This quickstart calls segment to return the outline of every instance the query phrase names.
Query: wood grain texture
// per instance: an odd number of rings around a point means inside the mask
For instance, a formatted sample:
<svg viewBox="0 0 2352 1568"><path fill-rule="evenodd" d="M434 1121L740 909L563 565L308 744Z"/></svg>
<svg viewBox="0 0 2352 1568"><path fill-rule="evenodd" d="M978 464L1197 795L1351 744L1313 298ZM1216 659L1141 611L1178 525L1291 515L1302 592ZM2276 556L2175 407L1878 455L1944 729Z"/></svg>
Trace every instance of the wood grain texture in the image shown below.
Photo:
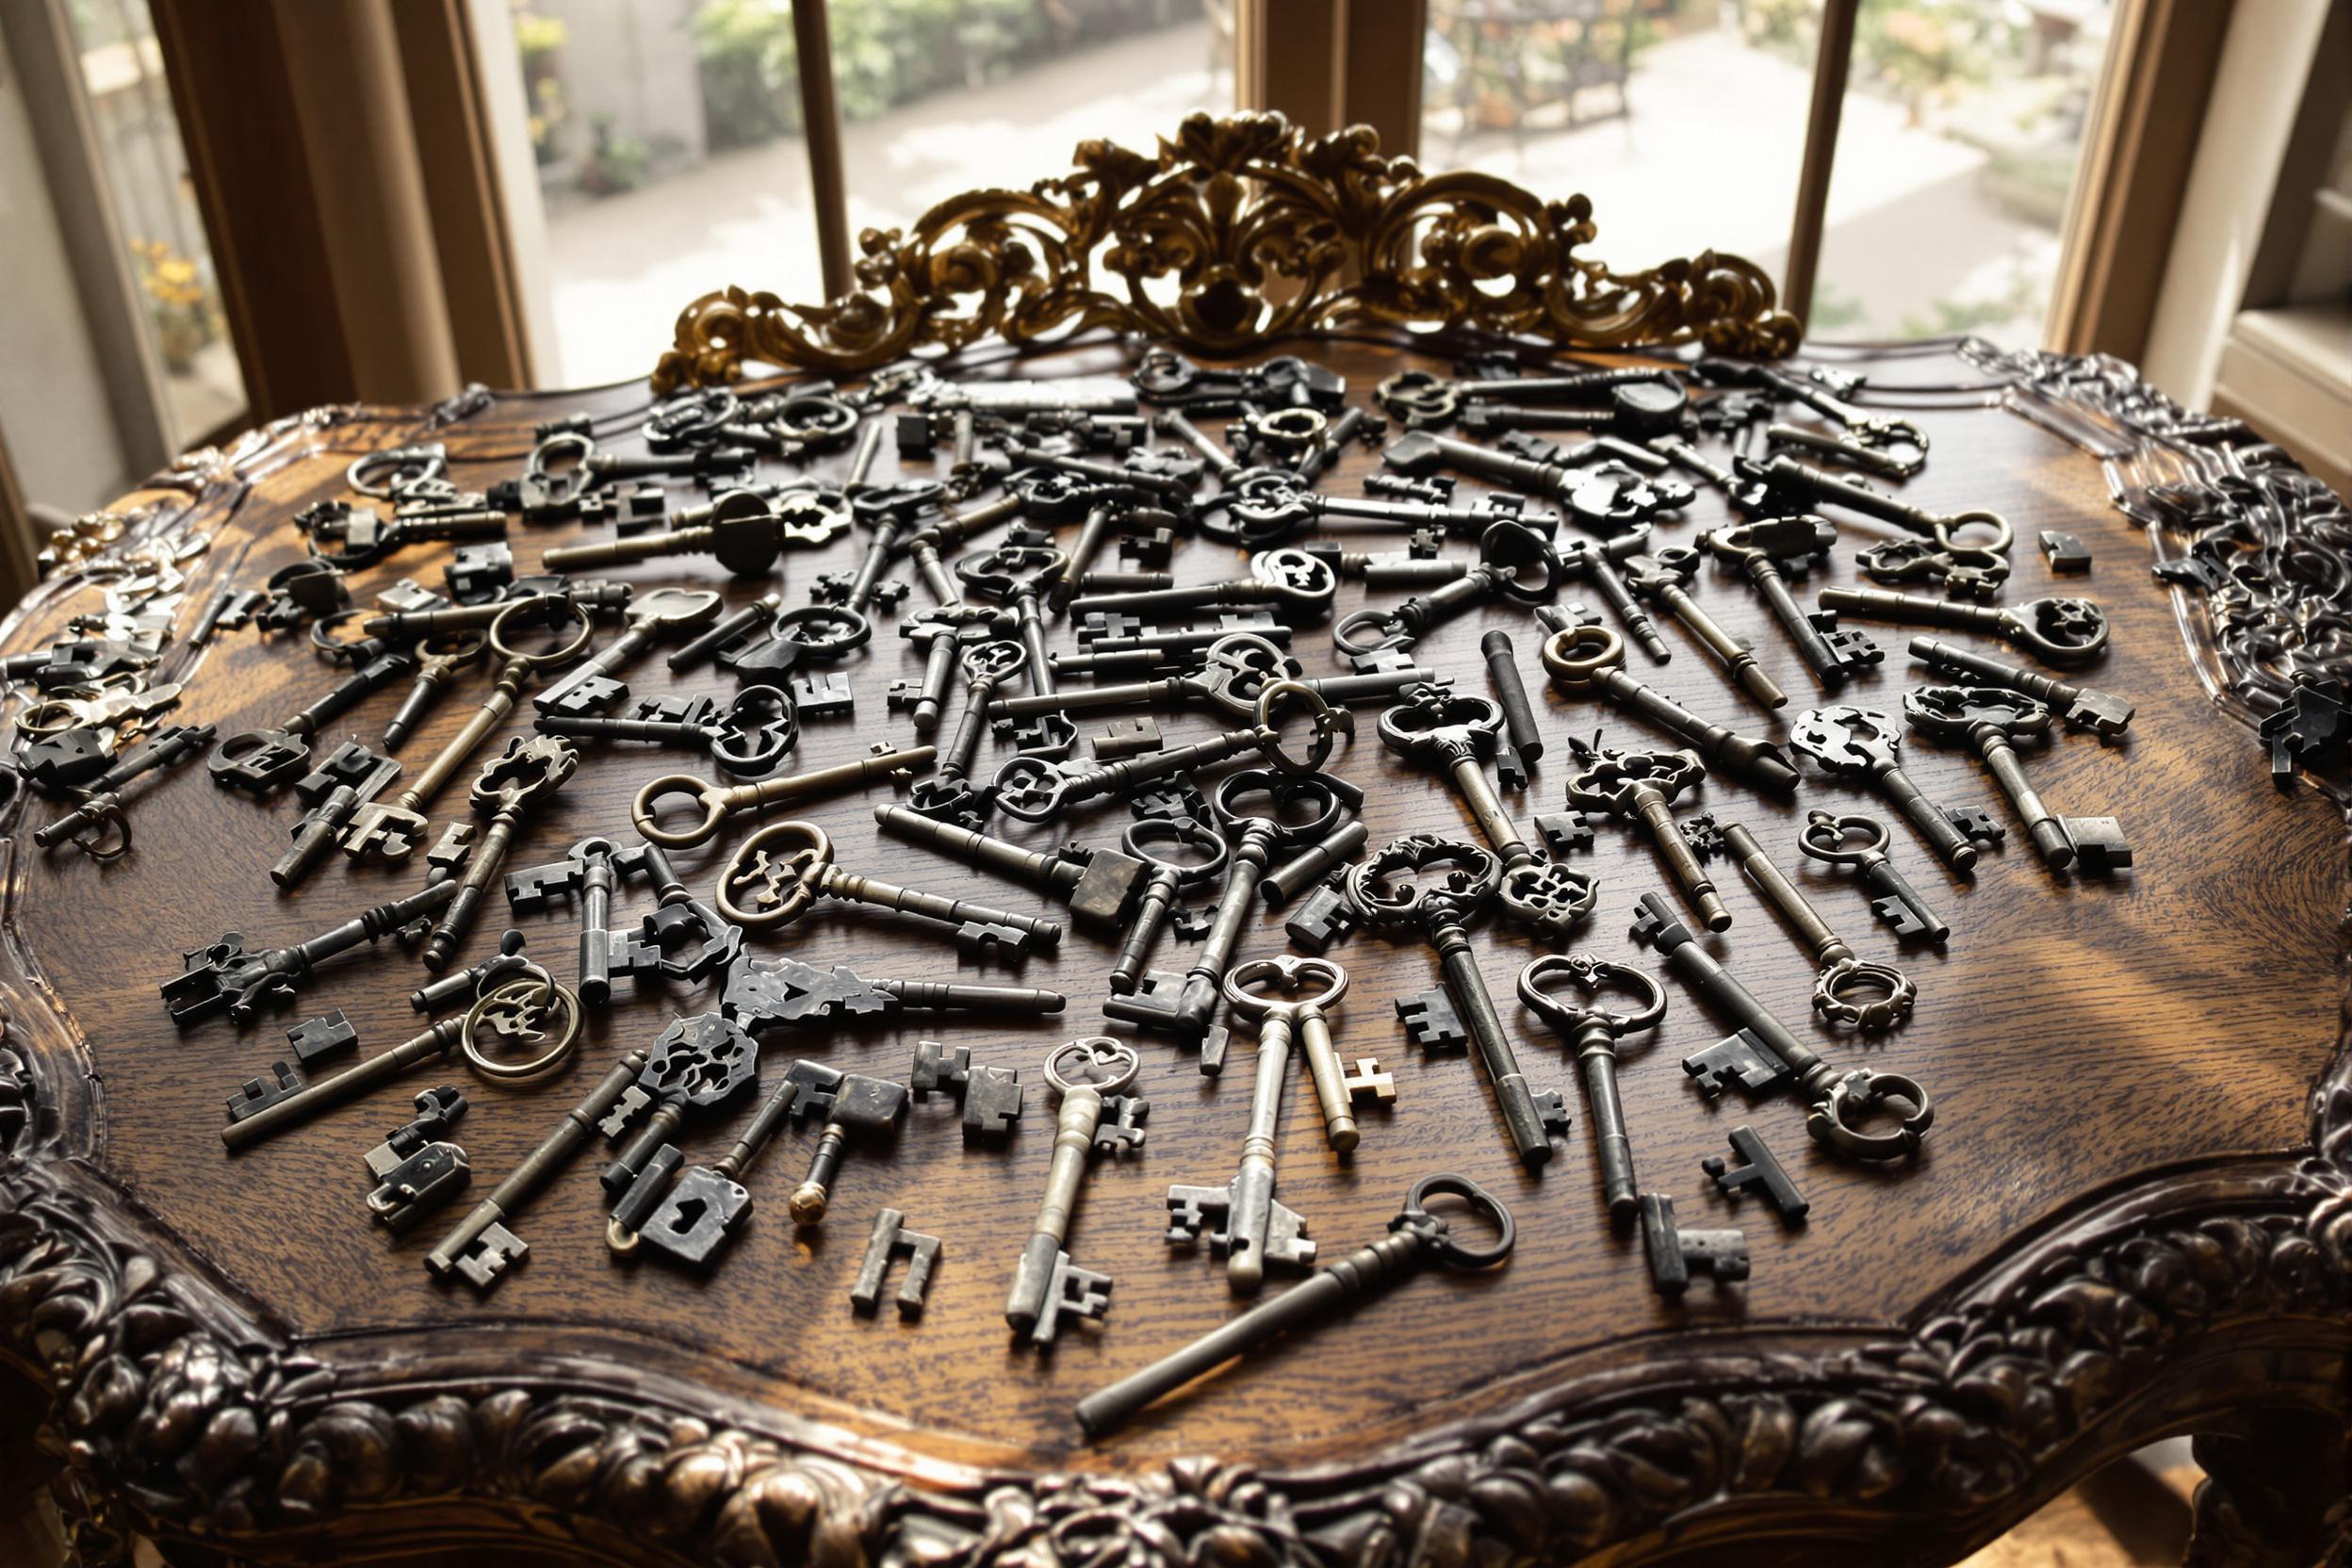
<svg viewBox="0 0 2352 1568"><path fill-rule="evenodd" d="M1216 1265L1164 1244L1165 1187L1231 1176L1250 1095L1247 1043L1221 1080L1200 1077L1184 1050L1143 1035L1151 1138L1140 1157L1097 1165L1081 1199L1069 1250L1118 1282L1106 1325L1070 1330L1046 1357L1009 1343L1001 1306L1053 1141L1040 1090L1009 1149L966 1147L949 1102L917 1105L888 1157L854 1151L824 1227L795 1232L782 1211L815 1130L779 1135L749 1181L760 1210L709 1282L609 1255L592 1152L516 1221L531 1257L487 1298L431 1281L420 1263L441 1225L395 1244L364 1221L361 1152L408 1116L407 1092L456 1081L475 1104L458 1132L486 1191L618 1055L716 995L624 987L564 1071L519 1092L437 1069L232 1159L220 1150L221 1096L286 1053L279 1030L341 1006L372 1053L417 1031L405 997L425 974L395 943L334 961L282 1017L174 1032L155 991L187 948L237 929L254 946L301 939L416 882L331 863L288 897L266 881L294 808L218 790L198 767L177 770L136 802L137 853L110 868L15 844L8 931L74 1033L40 1046L49 1069L87 1052L88 1084L56 1084L70 1152L111 1186L155 1246L195 1264L269 1331L360 1386L473 1391L498 1380L630 1387L657 1406L814 1424L834 1454L920 1484L1041 1472L1142 1477L1191 1454L1243 1471L1314 1476L1413 1451L1457 1422L1502 1423L1573 1387L1579 1416L1709 1355L1729 1390L1771 1387L1772 1357L1920 1334L1953 1299L2004 1289L2004 1269L2050 1267L2068 1232L2107 1239L2158 1173L2183 1214L2233 1213L2270 1192L2311 1136L2306 1100L2339 1037L2344 817L2320 789L2270 790L2260 752L2190 675L2171 594L2148 577L2148 543L2108 507L2096 466L2023 420L1969 408L1917 415L1936 451L1905 499L2005 512L2020 536L2007 603L2059 591L2030 542L2046 526L2080 533L2099 557L2087 591L2115 621L2114 648L2086 678L2140 705L2127 743L2066 735L2026 761L2054 810L2120 815L2139 863L2112 881L2053 881L2017 839L1955 882L1898 821L1893 854L1953 925L1948 952L1899 951L1854 887L1796 853L1805 808L1888 811L1816 774L1785 804L1717 777L1678 808L1745 821L1862 956L1896 961L1920 985L1915 1019L1884 1040L1843 1036L1811 1021L1801 953L1734 870L1717 863L1736 923L1707 947L1831 1059L1910 1073L1936 1094L1937 1124L1915 1168L1841 1165L1809 1145L1794 1101L1706 1102L1676 1062L1725 1030L1672 983L1667 1022L1621 1073L1643 1187L1674 1193L1684 1224L1741 1224L1756 1275L1669 1303L1651 1291L1637 1241L1607 1226L1582 1099L1558 1043L1512 995L1533 945L1490 922L1476 945L1533 1084L1567 1092L1577 1125L1541 1180L1511 1160L1477 1070L1462 1056L1418 1059L1390 1005L1436 983L1428 950L1361 936L1332 953L1353 974L1338 1040L1396 1071L1399 1098L1348 1162L1327 1152L1303 1084L1284 1107L1281 1191L1332 1259L1380 1233L1413 1178L1459 1169L1506 1196L1521 1224L1517 1255L1493 1277L1423 1279L1209 1381L1098 1446L1078 1442L1070 1402L1226 1319L1235 1308ZM290 513L338 493L351 457L416 433L423 411L377 411L279 433L199 568L195 602L221 571L253 584L301 552ZM770 1073L796 1054L901 1077L919 1037L972 1045L975 1060L1033 1070L1052 1042L1098 1029L1110 946L1077 931L1018 975L1070 993L1070 1011L1034 1030L944 1021L770 1037ZM1572 732L1642 743L1634 721L1541 688L1533 622L1501 606L1446 624L1420 650L1470 692L1487 690L1479 633L1512 632L1551 745L1515 812L1559 809ZM275 723L335 677L298 642L246 631L222 636L194 671L180 716L236 731ZM2169 1384L2115 1403L2053 1466L1952 1526L1954 1547L2027 1511L2106 1450L2188 1422L2244 1366L2213 1357L2194 1398ZM828 906L749 948L901 977L956 977L956 952L897 920ZM637 785L691 759L592 743L578 777L523 829L510 867L553 858L582 835L621 831ZM1040 897L877 836L874 793L812 807L847 869L1050 914ZM873 1209L887 1202L944 1246L921 1323L855 1317L846 1299ZM643 403L642 387L504 399L444 431L457 481L477 487L515 471L535 421L580 407L613 416ZM1373 844L1408 831L1476 832L1436 776L1397 766L1364 726L1337 766L1365 789ZM1637 827L1603 822L1590 860L1600 905L1571 946L1657 969L1625 934L1637 895L1664 882ZM1698 1168L1743 1121L1760 1130L1813 1201L1810 1224L1785 1232L1760 1205L1726 1206ZM842 761L908 726L882 711L881 686L919 662L887 625L854 660L858 716L806 725L799 764ZM1632 671L1735 728L1763 728L1682 629L1663 622L1674 661ZM1800 712L1815 691L1745 585L1710 574L1701 600L1756 645ZM1906 739L1906 768L1937 801L2004 808L1972 760ZM18 612L4 647L36 647L93 597L52 583ZM1890 657L1838 699L1899 710L1907 629L1871 628ZM1111 804L1061 827L993 829L1029 843L1113 842L1126 817ZM1345 342L1322 350L1360 396L1413 355ZM418 546L353 579L360 598L405 575L437 586L440 548ZM487 678L480 676L401 750L413 772L455 727ZM1179 554L1180 580L1235 576L1242 557L1200 540ZM785 561L787 592L855 561L855 540ZM630 581L722 583L715 564L686 559L623 569ZM716 671L674 682L655 659L634 667L636 690L732 691ZM1842 517L1838 564L1801 591L1854 580L1851 549L1884 533ZM568 966L571 925L555 915L526 921L534 952ZM747 825L678 859L700 892ZM689 1159L713 1158L732 1136L738 1113L689 1128ZM1022 374L1119 368L1108 350L1022 362ZM381 693L333 729L373 738L400 694ZM1706 491L1660 542L1684 542L1724 514ZM570 525L514 533L518 559L583 535ZM1312 674L1338 668L1320 629L1293 645ZM1172 742L1221 728L1210 715L1161 713ZM1352 495L1373 459L1354 452L1325 488ZM1280 919L1255 921L1244 955L1278 949ZM1884 378L1938 380L1945 361L1909 359ZM1764 1537L1812 1530L1794 1497ZM494 909L466 946L478 957L497 939Z"/></svg>

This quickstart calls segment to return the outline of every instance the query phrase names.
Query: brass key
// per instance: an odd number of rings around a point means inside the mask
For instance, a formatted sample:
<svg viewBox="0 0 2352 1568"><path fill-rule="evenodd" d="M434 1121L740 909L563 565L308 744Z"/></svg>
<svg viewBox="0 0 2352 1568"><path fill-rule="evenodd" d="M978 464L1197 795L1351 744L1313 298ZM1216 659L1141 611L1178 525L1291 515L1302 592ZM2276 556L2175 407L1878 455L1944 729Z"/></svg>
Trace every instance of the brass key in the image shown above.
<svg viewBox="0 0 2352 1568"><path fill-rule="evenodd" d="M631 820L640 836L665 847L691 847L707 841L717 833L728 815L739 812L752 815L773 805L801 802L858 785L877 776L928 766L937 755L935 746L923 745L909 748L882 750L856 761L733 787L722 787L689 775L662 776L644 784L632 801ZM667 797L690 797L703 812L699 821L685 828L662 828L658 822L659 807Z"/></svg>
<svg viewBox="0 0 2352 1568"><path fill-rule="evenodd" d="M1149 1102L1125 1093L1139 1073L1140 1058L1132 1047L1108 1037L1086 1037L1069 1041L1051 1052L1043 1064L1044 1077L1061 1100L1046 1192L1033 1233L1023 1250L1006 1302L1006 1322L1039 1347L1053 1342L1064 1313L1099 1320L1105 1313L1112 1282L1105 1275L1074 1267L1063 1247L1087 1163L1097 1152L1119 1154L1143 1147Z"/></svg>
<svg viewBox="0 0 2352 1568"><path fill-rule="evenodd" d="M515 737L501 755L485 766L469 793L474 812L490 811L491 821L472 853L465 877L428 939L422 957L427 968L438 972L447 967L469 926L477 905L498 877L505 853L526 809L543 805L567 781L578 766L578 752L567 743L554 736Z"/></svg>

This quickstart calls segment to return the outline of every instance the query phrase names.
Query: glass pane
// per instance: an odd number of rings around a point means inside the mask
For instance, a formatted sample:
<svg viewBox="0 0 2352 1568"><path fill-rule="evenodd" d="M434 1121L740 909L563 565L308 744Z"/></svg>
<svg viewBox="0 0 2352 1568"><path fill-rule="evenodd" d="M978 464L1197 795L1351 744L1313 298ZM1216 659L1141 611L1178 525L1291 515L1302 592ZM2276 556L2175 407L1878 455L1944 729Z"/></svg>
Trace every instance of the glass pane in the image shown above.
<svg viewBox="0 0 2352 1568"><path fill-rule="evenodd" d="M823 298L805 144L801 138L790 0L511 0L547 216L561 380L582 384L644 375L670 341L677 313L700 293L733 283L806 302ZM1226 108L1233 98L1228 0L831 0L833 55L843 118L850 228L904 226L932 203L967 188L1027 184L1064 171L1078 140L1104 136L1146 149L1194 107Z"/></svg>
<svg viewBox="0 0 2352 1568"><path fill-rule="evenodd" d="M1972 332L2011 347L2039 347L2059 255L2063 222L2112 16L2111 0L1862 0L1831 188L1810 329L1825 337L1884 340Z"/></svg>
<svg viewBox="0 0 2352 1568"><path fill-rule="evenodd" d="M228 333L206 235L194 195L146 0L74 0L69 7L98 154L162 368L171 432L175 445L187 446L238 418L248 407L241 374Z"/></svg>
<svg viewBox="0 0 2352 1568"><path fill-rule="evenodd" d="M1582 192L1592 198L1598 233L1589 253L1626 272L1708 248L1744 255L1778 277L1783 268L1805 137L1817 29L1815 4L1801 0L1429 0L1420 163L1428 169L1473 168L1511 179L1549 199Z"/></svg>

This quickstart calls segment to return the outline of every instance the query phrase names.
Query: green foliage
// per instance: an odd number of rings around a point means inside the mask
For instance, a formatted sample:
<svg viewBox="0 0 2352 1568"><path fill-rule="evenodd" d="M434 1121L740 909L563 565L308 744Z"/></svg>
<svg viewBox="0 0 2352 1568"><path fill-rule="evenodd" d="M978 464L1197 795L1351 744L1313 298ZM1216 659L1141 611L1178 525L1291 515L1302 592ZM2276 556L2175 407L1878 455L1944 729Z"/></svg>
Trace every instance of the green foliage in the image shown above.
<svg viewBox="0 0 2352 1568"><path fill-rule="evenodd" d="M643 139L614 133L611 116L597 115L592 124L592 146L580 163L577 182L580 189L595 195L607 196L632 190L645 183L651 159L651 150Z"/></svg>
<svg viewBox="0 0 2352 1568"><path fill-rule="evenodd" d="M2002 19L1999 8L1980 6L1972 0L1862 0L1856 21L1854 72L1858 82L1875 84L1915 109L1947 88L1959 83L1981 84L1989 77L1993 57L2015 51L2017 30Z"/></svg>

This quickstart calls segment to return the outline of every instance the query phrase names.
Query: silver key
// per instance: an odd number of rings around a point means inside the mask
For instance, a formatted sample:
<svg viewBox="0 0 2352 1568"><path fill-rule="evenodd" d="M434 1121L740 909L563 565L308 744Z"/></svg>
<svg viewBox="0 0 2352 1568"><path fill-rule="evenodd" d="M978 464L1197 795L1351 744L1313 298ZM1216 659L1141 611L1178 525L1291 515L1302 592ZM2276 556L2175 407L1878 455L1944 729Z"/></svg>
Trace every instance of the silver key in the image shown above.
<svg viewBox="0 0 2352 1568"><path fill-rule="evenodd" d="M1148 1101L1125 1093L1139 1073L1139 1054L1129 1045L1108 1037L1085 1037L1066 1042L1050 1053L1042 1066L1045 1079L1061 1099L1046 1192L1032 1233L1022 1252L1006 1303L1006 1321L1037 1346L1051 1344L1065 1314L1097 1320L1103 1317L1112 1282L1108 1276L1074 1266L1063 1247L1086 1165L1098 1151L1117 1154L1143 1147Z"/></svg>

